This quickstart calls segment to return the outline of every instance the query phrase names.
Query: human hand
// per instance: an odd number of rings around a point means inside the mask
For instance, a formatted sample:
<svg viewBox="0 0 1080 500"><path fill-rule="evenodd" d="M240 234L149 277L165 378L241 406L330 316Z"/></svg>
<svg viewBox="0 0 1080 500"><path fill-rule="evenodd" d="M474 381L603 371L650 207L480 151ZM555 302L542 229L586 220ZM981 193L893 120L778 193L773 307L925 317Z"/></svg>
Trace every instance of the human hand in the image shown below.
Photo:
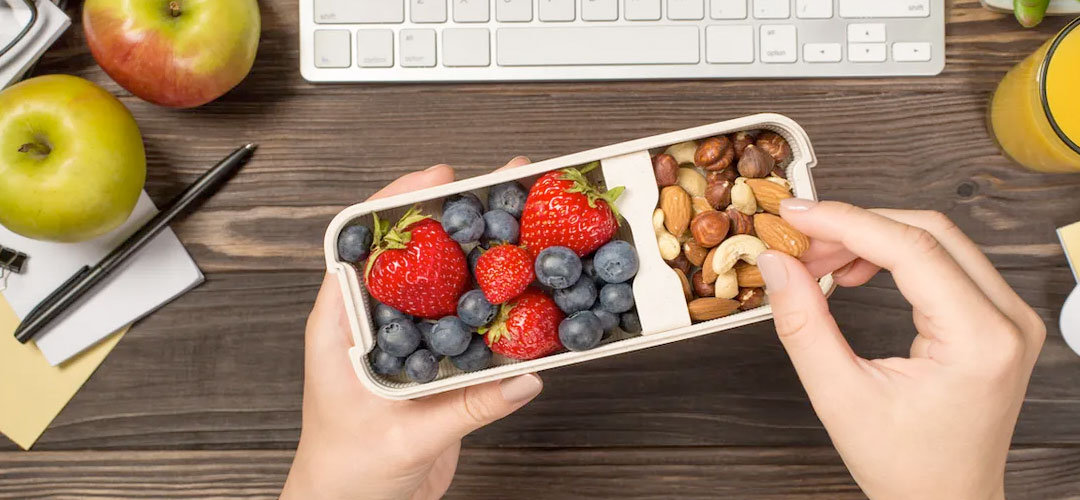
<svg viewBox="0 0 1080 500"><path fill-rule="evenodd" d="M439 498L447 491L456 469L462 436L514 412L540 393L543 384L537 375L527 375L467 388L413 401L389 401L371 394L355 377L347 352L352 343L337 278L327 274L307 324L305 344L305 379L301 438L281 499L343 499L386 500ZM378 198L452 182L455 172L445 164L403 176L372 197ZM505 168L527 164L527 159L520 157L511 161Z"/></svg>
<svg viewBox="0 0 1080 500"><path fill-rule="evenodd" d="M801 261L772 250L761 255L757 263L767 283L778 335L789 355L815 409L852 476L869 497L876 499L1004 499L1004 470L1010 442L1031 373L1045 337L1045 328L1039 316L1014 292L975 245L948 219L939 213L890 210L866 210L840 203L785 200L780 213L791 225L811 237L813 243ZM890 270L899 290L912 305L916 334L908 358L864 359L853 353L834 320L816 278L832 271L839 286L860 286L883 268Z"/></svg>

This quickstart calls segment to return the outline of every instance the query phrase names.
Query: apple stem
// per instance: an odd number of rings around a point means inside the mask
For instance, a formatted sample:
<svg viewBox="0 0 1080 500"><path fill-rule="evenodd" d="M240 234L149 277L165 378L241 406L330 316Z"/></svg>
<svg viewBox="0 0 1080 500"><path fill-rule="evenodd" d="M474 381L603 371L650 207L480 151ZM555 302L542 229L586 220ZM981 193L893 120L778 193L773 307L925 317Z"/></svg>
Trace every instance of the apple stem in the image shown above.
<svg viewBox="0 0 1080 500"><path fill-rule="evenodd" d="M26 153L41 157L48 156L51 152L51 148L47 145L37 142L33 142L22 145L18 150L21 153Z"/></svg>
<svg viewBox="0 0 1080 500"><path fill-rule="evenodd" d="M178 17L181 15L181 11L180 6L178 1L173 1L169 3L169 7L170 13L172 17Z"/></svg>

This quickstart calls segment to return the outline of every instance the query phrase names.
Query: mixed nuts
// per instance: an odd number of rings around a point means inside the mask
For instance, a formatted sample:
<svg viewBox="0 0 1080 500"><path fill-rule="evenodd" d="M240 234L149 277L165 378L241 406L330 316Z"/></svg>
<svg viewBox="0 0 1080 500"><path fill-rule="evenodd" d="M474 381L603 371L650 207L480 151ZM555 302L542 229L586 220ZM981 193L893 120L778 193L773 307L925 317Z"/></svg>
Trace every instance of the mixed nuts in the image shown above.
<svg viewBox="0 0 1080 500"><path fill-rule="evenodd" d="M767 303L764 280L756 265L758 255L770 248L799 258L809 247L809 239L778 216L783 199L793 198L792 186L786 179L785 168L792 158L792 148L781 135L770 131L741 131L736 133L676 144L653 156L652 161L657 183L661 190L658 206L653 215L653 225L661 255L679 277L692 320L698 322L724 317L739 311L757 308Z"/></svg>

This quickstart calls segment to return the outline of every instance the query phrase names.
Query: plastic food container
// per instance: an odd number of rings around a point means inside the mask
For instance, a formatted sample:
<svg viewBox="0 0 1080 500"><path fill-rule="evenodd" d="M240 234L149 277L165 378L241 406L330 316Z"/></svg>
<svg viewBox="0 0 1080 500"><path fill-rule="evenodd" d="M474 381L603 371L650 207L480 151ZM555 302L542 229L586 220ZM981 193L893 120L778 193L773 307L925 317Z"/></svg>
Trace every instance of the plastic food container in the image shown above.
<svg viewBox="0 0 1080 500"><path fill-rule="evenodd" d="M811 172L817 162L808 136L796 122L779 114L759 114L612 145L422 190L353 205L340 212L329 225L324 242L328 271L336 275L342 290L354 345L348 352L357 377L366 387L379 396L391 399L412 399L479 384L671 343L772 319L772 310L768 305L706 322L692 324L678 277L661 258L650 218L660 197L653 173L650 152L676 143L745 130L771 130L783 136L791 147L794 156L785 169L796 197L817 200ZM608 187L625 186L626 190L616 204L625 219L616 238L629 241L637 248L641 265L632 285L643 334L615 333L595 349L583 352L563 352L535 360L519 361L495 355L492 367L474 372L461 372L444 358L435 381L424 384L376 374L369 363L368 354L375 346L375 328L371 314L374 304L362 281L362 272L352 264L340 261L337 254L337 235L344 226L357 223L371 225L371 214L376 211L383 219L396 220L409 208L418 204L426 214L440 214L443 197L470 191L485 199L487 187L515 180L528 187L538 177L548 171L587 164L599 160L602 167L588 174L591 181ZM833 290L833 279L828 276L820 281L826 294Z"/></svg>

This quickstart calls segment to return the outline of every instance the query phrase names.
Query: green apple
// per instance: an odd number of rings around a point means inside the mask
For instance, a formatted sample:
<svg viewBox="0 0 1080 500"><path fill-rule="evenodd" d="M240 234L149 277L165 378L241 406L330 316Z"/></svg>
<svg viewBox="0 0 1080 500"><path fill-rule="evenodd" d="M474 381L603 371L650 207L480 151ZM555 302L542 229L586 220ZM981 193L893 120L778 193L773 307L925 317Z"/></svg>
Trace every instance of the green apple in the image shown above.
<svg viewBox="0 0 1080 500"><path fill-rule="evenodd" d="M85 241L109 232L123 223L134 209L146 178L146 160L141 134L130 111L110 93L91 82L74 76L50 75L27 80L0 92L0 223L12 231L29 238L61 242Z"/></svg>
<svg viewBox="0 0 1080 500"><path fill-rule="evenodd" d="M242 81L253 67L260 37L261 25L260 10L256 0L86 0L83 5L83 23L88 45L96 61L116 82L142 99L167 107L188 108L203 105L223 95Z"/></svg>

